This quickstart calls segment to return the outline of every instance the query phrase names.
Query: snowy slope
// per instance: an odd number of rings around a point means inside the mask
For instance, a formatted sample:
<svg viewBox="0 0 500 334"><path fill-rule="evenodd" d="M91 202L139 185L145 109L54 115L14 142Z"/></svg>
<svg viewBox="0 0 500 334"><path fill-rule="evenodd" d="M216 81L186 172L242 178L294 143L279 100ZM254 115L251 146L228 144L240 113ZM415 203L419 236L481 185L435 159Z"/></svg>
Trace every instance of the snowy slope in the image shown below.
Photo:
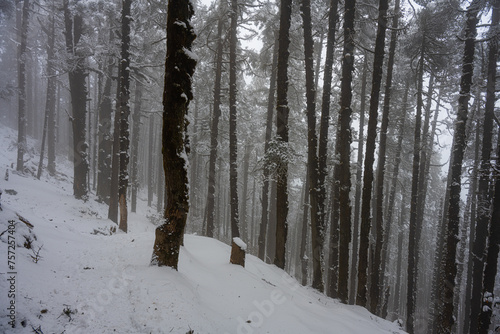
<svg viewBox="0 0 500 334"><path fill-rule="evenodd" d="M73 199L71 180L60 176L57 180L44 177L40 181L30 176L21 176L11 172L8 182L3 180L6 167L15 161L16 153L12 142L16 133L0 125L0 187L4 190L0 215L0 233L7 231L0 236L0 333L186 333L191 330L195 333L223 334L228 333L346 333L403 333L396 325L376 317L361 307L344 305L309 288L302 287L291 277L277 268L248 255L245 268L229 264L230 247L216 240L187 234L180 258L179 271L149 266L154 238L154 226L146 219L147 208L141 202L137 214L129 214L129 233L108 233L114 224L106 219L108 209L91 198L87 203ZM8 296L11 289L15 292L15 315L17 326L14 330L9 325L8 309L12 299ZM7 252L9 236L16 241L14 268L7 268ZM27 238L31 244L31 249L24 248ZM9 220L15 231L9 234ZM72 174L68 164L66 175Z"/></svg>

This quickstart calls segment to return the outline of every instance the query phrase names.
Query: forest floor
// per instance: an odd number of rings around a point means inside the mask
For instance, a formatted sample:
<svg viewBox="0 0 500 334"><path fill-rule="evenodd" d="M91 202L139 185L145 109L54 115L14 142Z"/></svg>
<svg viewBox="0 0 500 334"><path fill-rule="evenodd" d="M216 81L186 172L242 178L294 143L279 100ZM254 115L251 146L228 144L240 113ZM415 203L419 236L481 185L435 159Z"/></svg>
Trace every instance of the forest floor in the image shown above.
<svg viewBox="0 0 500 334"><path fill-rule="evenodd" d="M72 195L71 164L58 160L58 176L54 179L44 175L39 181L32 175L19 175L11 170L16 160L16 147L17 133L0 124L0 186L3 190L0 218L0 308L0 333L189 333L238 334L262 333L283 334L331 333L352 334L403 333L396 324L376 317L361 307L344 305L308 287L303 287L293 278L275 266L266 264L253 256L247 255L245 268L229 264L230 247L216 240L193 235L185 235L185 245L181 250L178 272L165 267L150 266L155 227L147 217L150 213L143 200L139 201L138 213L129 213L129 232L109 233L116 226L107 218L107 206L96 202L94 195L86 202L74 199ZM29 152L28 169L34 171L38 159L36 149ZM10 174L7 182L3 177L7 167ZM15 249L8 247L9 242L16 245ZM11 320L15 320L16 328L12 328ZM30 141L32 147L40 145Z"/></svg>

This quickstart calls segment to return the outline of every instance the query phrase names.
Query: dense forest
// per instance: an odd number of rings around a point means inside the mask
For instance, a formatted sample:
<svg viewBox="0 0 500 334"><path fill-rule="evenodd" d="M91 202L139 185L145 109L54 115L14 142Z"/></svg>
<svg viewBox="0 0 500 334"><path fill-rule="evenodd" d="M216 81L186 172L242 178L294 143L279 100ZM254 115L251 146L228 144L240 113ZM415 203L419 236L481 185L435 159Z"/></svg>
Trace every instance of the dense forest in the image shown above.
<svg viewBox="0 0 500 334"><path fill-rule="evenodd" d="M97 200L110 206L108 218L117 224L117 229L127 233L128 212L136 212L138 201L148 202L148 217L157 227L151 264L176 268L184 233L208 236L232 245L231 263L244 265L245 252L285 270L303 284L347 304L358 305L385 319L398 320L408 333L487 333L500 325L494 315L500 290L495 283L500 242L500 124L496 107L500 0L327 0L210 0L100 0L0 0L0 123L17 130L17 163L7 167L13 172L40 179L42 174L54 179L72 177L74 196L84 202ZM57 166L70 163L75 174L63 175ZM25 143L33 138L39 144L36 153Z"/></svg>

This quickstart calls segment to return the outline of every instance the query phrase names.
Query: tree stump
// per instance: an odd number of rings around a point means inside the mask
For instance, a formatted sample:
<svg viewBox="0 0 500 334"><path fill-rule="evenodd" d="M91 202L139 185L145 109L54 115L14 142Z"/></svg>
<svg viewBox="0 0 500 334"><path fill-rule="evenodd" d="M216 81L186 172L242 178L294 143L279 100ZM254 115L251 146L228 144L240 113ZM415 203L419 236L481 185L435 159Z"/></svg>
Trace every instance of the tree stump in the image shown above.
<svg viewBox="0 0 500 334"><path fill-rule="evenodd" d="M232 246L230 259L230 263L232 264L241 265L243 268L245 265L245 254L247 247L247 245L239 238L235 237L232 242Z"/></svg>

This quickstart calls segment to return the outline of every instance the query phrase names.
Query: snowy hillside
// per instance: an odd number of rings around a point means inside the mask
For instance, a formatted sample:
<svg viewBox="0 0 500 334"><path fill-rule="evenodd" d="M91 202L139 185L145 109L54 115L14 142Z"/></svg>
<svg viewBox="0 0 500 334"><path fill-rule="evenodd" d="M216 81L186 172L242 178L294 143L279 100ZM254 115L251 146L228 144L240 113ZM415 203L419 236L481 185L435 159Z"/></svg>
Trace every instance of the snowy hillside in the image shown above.
<svg viewBox="0 0 500 334"><path fill-rule="evenodd" d="M218 241L200 236L186 235L180 258L179 271L149 266L153 243L155 226L146 218L147 207L140 202L139 213L129 215L129 233L109 233L115 225L107 219L107 208L92 198L87 203L73 199L71 177L50 179L43 175L40 181L31 176L20 176L10 170L9 181L4 181L5 168L15 161L15 132L0 125L0 168L3 210L0 214L1 251L0 270L0 333L149 333L229 333L345 333L403 333L397 325L373 316L363 308L344 305L309 288L302 287L291 277L274 266L268 265L253 256L247 256L246 268L228 264L230 247ZM17 244L14 253L8 253L8 242ZM17 326L14 330L9 324L11 313L15 318ZM71 170L58 164L66 175L71 175ZM8 255L16 255L8 263Z"/></svg>

